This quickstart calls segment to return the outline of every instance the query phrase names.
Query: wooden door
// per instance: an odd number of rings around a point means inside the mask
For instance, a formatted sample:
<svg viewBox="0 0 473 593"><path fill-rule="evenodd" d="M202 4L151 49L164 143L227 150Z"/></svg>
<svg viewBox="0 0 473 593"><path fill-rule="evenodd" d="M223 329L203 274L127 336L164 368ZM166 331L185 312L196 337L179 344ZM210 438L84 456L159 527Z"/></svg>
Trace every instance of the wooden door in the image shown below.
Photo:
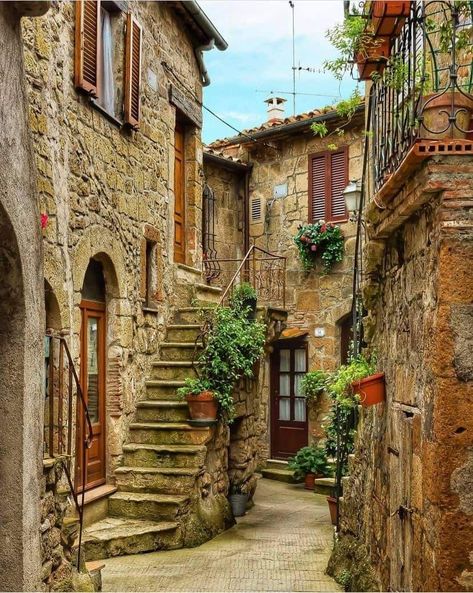
<svg viewBox="0 0 473 593"><path fill-rule="evenodd" d="M82 314L81 337L81 353L80 374L81 386L88 409L92 425L93 438L91 447L86 451L86 466L85 489L89 489L104 483L106 476L105 453L105 381L106 377L105 356L105 304L83 300L80 305ZM77 467L76 484L78 489L82 489L82 445L84 440L83 436L87 425L82 410L79 405L78 410L78 426Z"/></svg>
<svg viewBox="0 0 473 593"><path fill-rule="evenodd" d="M412 591L412 551L413 533L411 499L412 460L412 427L413 417L400 409L393 409L390 424L389 469L389 489L390 515L389 519L387 548L390 556L390 591Z"/></svg>
<svg viewBox="0 0 473 593"><path fill-rule="evenodd" d="M180 263L185 263L185 145L184 147L185 135L184 129L180 124L176 124L175 133L175 153L174 176L174 261Z"/></svg>
<svg viewBox="0 0 473 593"><path fill-rule="evenodd" d="M277 459L285 459L294 455L301 447L308 445L307 404L301 392L301 381L307 370L307 346L305 342L289 342L283 341L276 346L271 358L271 457Z"/></svg>

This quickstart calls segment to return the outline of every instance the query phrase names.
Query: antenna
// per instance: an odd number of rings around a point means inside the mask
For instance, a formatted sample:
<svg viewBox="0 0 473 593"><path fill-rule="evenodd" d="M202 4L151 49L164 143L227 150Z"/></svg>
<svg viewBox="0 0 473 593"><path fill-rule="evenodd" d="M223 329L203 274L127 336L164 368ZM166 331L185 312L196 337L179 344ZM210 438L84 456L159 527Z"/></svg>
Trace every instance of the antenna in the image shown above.
<svg viewBox="0 0 473 593"><path fill-rule="evenodd" d="M293 97L293 115L296 116L296 67L295 63L296 59L295 54L295 9L293 0L289 0L289 4L291 8L292 12L292 54L293 62L292 66L293 84L293 89L292 93Z"/></svg>

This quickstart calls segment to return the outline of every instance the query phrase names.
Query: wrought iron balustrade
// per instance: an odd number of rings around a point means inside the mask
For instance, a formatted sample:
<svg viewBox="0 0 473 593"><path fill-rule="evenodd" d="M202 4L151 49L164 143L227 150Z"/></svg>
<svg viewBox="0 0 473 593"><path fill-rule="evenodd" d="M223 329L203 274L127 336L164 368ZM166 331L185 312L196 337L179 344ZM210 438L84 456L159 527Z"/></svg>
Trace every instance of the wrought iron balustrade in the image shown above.
<svg viewBox="0 0 473 593"><path fill-rule="evenodd" d="M204 261L204 271L210 269L219 269L218 283L225 288L221 301L221 305L225 304L231 296L235 288L243 282L249 282L257 292L259 302L269 305L285 307L286 271L286 258L269 252L253 245L248 251L244 258L236 259L217 259Z"/></svg>
<svg viewBox="0 0 473 593"><path fill-rule="evenodd" d="M392 41L390 57L381 75L374 79L371 95L372 99L371 120L375 190L379 190L392 173L396 171L414 143L420 139L433 140L461 140L473 138L473 38L473 1L457 2L444 0L411 1L410 13L399 35Z"/></svg>

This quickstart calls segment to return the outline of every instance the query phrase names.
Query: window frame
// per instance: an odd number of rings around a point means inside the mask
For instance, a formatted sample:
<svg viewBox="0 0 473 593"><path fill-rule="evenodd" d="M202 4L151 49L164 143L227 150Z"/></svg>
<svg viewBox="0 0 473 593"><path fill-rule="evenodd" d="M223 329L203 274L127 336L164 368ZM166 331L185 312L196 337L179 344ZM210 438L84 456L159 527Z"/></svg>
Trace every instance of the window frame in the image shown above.
<svg viewBox="0 0 473 593"><path fill-rule="evenodd" d="M332 151L328 150L312 153L308 155L308 219L309 223L315 223L319 220L314 220L313 213L313 186L312 181L313 161L318 158L324 157L325 165L324 212L324 222L343 223L349 221L349 214L345 206L345 211L343 215L331 217L333 199L331 187L332 175L332 155L344 153L344 169L345 175L344 182L344 186L348 185L349 173L349 146L345 145Z"/></svg>

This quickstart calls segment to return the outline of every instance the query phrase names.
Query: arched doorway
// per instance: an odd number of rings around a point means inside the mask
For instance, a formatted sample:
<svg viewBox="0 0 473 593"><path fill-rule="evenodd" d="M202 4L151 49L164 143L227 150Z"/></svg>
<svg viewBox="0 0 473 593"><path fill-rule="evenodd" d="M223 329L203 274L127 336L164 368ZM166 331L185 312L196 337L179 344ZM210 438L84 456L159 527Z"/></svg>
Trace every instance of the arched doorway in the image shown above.
<svg viewBox="0 0 473 593"><path fill-rule="evenodd" d="M83 393L87 404L93 432L93 438L91 446L86 453L85 481L83 475L82 464L82 446L85 427L85 419L83 414L79 413L78 426L77 466L76 483L78 489L82 489L83 484L86 490L96 487L104 483L106 479L106 453L105 446L106 416L105 412L106 386L106 300L105 281L101 262L95 259L91 259L85 274L82 290L82 299L80 304L81 316L80 349L80 380Z"/></svg>

